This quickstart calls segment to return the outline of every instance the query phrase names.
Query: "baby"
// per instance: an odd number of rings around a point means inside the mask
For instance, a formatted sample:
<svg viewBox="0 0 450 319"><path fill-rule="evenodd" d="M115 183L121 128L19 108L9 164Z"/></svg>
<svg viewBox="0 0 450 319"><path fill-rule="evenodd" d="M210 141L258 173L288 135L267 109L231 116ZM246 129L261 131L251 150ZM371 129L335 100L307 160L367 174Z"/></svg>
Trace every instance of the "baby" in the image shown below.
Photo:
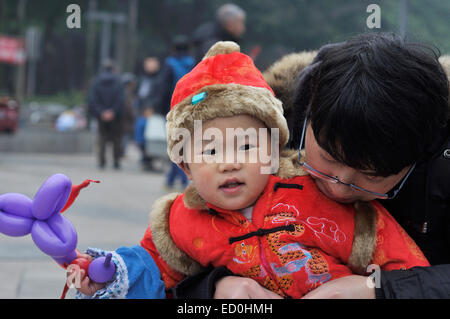
<svg viewBox="0 0 450 319"><path fill-rule="evenodd" d="M232 42L218 42L208 52L203 60L177 83L171 102L171 111L167 116L168 150L171 160L177 163L192 182L183 194L169 194L156 201L151 211L149 227L139 246L119 248L112 256L118 270L114 280L105 286L95 285L83 274L80 291L97 298L159 298L164 288L167 292L186 276L193 274L208 266L225 266L235 274L251 278L282 297L299 298L325 282L356 273L365 275L368 265L375 264L382 269L403 269L429 265L420 250L382 206L376 202L345 205L331 201L318 190L314 182L297 163L297 151L280 152L287 143L289 133L281 104L249 57L239 52L239 46ZM104 255L108 252L90 249L88 253L94 256Z"/></svg>

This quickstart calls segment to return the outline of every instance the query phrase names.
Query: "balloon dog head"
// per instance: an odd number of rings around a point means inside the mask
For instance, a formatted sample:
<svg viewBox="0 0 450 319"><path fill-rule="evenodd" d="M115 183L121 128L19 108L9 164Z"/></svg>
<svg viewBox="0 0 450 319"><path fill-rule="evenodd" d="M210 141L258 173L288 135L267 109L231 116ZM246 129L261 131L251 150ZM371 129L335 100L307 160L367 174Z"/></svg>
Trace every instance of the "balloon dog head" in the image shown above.
<svg viewBox="0 0 450 319"><path fill-rule="evenodd" d="M23 194L15 193L9 193L0 195L0 233L10 236L18 237L31 234L32 239L38 248L46 254L50 256L61 265L68 264L76 257L77 235L75 228L70 221L60 214L70 195L72 188L72 184L69 178L62 174L56 174L51 176L44 182L35 195L33 200Z"/></svg>

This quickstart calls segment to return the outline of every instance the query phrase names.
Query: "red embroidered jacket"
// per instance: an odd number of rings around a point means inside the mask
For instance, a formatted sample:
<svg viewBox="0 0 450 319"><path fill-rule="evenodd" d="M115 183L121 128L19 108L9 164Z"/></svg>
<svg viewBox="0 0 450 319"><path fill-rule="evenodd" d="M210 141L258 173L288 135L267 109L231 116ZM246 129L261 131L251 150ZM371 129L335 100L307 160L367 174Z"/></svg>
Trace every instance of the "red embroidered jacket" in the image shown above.
<svg viewBox="0 0 450 319"><path fill-rule="evenodd" d="M254 279L263 286L285 297L299 298L318 286L328 281L353 274L348 265L354 237L354 205L339 204L329 199L320 192L310 176L300 176L288 179L271 176L263 193L254 206L252 223L238 211L227 211L208 204L209 210L190 209L185 206L182 195L177 197L170 208L169 221L169 232L177 247L203 266L225 266L235 274ZM371 264L379 265L382 270L406 269L416 266L429 266L428 262L418 247L387 211L375 200L372 204L376 211L376 240ZM152 255L161 271L163 280L168 288L173 286L184 277L173 269L161 258L152 240L150 226L141 244Z"/></svg>

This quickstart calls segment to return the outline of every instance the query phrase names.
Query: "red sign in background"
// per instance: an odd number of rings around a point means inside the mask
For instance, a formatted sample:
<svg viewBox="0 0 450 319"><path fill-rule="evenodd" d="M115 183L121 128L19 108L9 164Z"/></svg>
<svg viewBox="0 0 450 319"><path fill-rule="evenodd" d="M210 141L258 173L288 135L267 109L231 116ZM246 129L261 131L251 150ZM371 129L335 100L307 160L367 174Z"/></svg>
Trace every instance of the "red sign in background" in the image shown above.
<svg viewBox="0 0 450 319"><path fill-rule="evenodd" d="M24 40L20 38L17 38L5 36L0 36L0 62L14 64L23 64L25 61L25 47Z"/></svg>

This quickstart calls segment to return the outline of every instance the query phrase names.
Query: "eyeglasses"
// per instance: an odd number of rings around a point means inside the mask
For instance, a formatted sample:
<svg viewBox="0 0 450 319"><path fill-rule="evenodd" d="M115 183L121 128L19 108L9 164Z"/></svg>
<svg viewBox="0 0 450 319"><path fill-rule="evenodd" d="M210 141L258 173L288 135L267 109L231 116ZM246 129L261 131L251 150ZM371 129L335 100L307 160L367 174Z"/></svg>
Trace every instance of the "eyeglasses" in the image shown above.
<svg viewBox="0 0 450 319"><path fill-rule="evenodd" d="M301 151L303 144L304 139L307 125L307 117L305 117L298 153L298 157L297 161L304 169L306 171L312 175L325 181L335 184L340 184L351 187L351 188L381 199L391 199L395 198L416 166L416 163L413 164L397 188L388 192L384 194L370 191L351 183L345 183L341 181L336 177L330 176L320 171L315 169L305 162L302 162L302 156Z"/></svg>

